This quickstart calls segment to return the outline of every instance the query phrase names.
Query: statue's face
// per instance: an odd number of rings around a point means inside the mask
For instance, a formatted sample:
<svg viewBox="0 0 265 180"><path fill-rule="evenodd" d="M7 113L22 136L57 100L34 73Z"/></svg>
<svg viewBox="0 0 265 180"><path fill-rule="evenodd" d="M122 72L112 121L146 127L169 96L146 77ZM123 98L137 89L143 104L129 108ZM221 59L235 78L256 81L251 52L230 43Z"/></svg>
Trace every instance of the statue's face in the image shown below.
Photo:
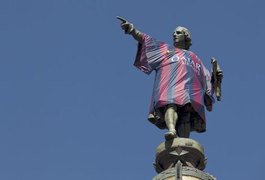
<svg viewBox="0 0 265 180"><path fill-rule="evenodd" d="M173 42L175 47L178 48L182 48L182 50L185 46L185 37L184 28L182 27L177 27L173 33Z"/></svg>

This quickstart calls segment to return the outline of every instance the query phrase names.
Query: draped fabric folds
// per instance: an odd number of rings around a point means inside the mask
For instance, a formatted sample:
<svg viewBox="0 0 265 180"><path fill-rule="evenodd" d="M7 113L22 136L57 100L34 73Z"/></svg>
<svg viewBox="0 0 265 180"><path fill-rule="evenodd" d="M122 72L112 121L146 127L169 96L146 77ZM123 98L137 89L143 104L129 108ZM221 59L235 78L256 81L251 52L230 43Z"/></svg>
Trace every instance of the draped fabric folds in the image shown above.
<svg viewBox="0 0 265 180"><path fill-rule="evenodd" d="M143 42L138 44L138 48L134 65L144 73L149 74L153 71L155 71L155 78L150 108L150 112L153 112L154 110L169 104L173 103L179 106L183 106L186 104L190 103L195 111L197 112L204 123L205 123L204 94L206 94L212 97L211 77L209 72L198 57L191 51L176 48L172 48L167 44L163 42L155 40L155 39L143 33Z"/></svg>

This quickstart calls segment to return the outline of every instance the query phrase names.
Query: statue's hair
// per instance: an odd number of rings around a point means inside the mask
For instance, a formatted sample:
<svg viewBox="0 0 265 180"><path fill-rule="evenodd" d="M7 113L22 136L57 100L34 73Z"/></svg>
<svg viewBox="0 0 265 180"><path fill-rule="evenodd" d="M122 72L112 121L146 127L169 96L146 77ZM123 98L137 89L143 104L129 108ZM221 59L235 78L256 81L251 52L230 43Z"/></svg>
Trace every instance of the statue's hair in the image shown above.
<svg viewBox="0 0 265 180"><path fill-rule="evenodd" d="M189 49L192 44L191 34L189 30L187 28L180 26L176 27L179 28L181 28L184 33L185 37L186 44L187 46L187 51Z"/></svg>
<svg viewBox="0 0 265 180"><path fill-rule="evenodd" d="M192 44L192 40L190 36L191 35L186 35L186 41L187 49L189 49Z"/></svg>

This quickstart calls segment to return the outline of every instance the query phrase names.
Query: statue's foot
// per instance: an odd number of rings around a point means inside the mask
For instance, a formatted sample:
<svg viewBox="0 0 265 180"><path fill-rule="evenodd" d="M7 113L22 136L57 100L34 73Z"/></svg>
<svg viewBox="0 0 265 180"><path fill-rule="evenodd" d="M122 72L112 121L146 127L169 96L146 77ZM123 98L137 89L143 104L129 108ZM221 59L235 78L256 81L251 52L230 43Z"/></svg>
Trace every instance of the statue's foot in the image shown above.
<svg viewBox="0 0 265 180"><path fill-rule="evenodd" d="M171 130L165 133L165 139L167 140L171 140L175 138L176 138L176 131L175 130Z"/></svg>
<svg viewBox="0 0 265 180"><path fill-rule="evenodd" d="M149 114L148 117L149 122L153 123L151 124L156 124L156 120L154 114Z"/></svg>

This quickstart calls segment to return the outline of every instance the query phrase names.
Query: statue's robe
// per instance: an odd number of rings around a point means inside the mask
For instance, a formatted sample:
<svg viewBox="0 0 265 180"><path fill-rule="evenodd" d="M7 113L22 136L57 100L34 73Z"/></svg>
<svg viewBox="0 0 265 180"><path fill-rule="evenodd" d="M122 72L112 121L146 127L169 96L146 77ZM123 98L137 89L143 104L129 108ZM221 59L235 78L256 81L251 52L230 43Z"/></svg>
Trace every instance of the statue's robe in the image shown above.
<svg viewBox="0 0 265 180"><path fill-rule="evenodd" d="M151 37L143 33L143 39L142 43L139 43L136 57L134 65L144 73L149 74L153 71L155 71L155 78L150 108L150 113L154 112L158 109L172 103L180 107L190 103L194 110L199 116L194 124L196 126L191 129L200 132L205 131L206 123L204 101L205 94L212 98L212 94L213 92L211 84L211 77L209 72L206 68L203 63L193 52L186 50L176 48L172 48L166 43L158 41Z"/></svg>

